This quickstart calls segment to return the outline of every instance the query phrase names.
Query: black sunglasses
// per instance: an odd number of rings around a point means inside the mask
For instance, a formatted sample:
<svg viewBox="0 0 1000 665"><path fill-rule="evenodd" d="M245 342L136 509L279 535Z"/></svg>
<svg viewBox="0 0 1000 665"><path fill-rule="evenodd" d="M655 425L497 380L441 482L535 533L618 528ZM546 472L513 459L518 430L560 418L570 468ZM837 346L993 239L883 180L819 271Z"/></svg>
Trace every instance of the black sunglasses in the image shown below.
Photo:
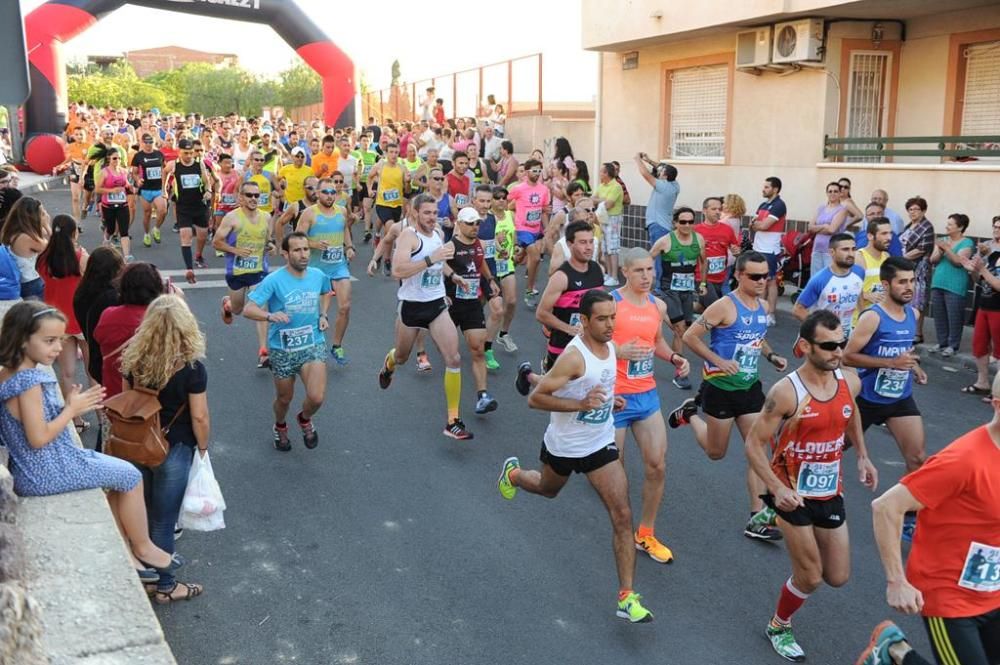
<svg viewBox="0 0 1000 665"><path fill-rule="evenodd" d="M767 279L770 275L767 273L746 273L745 271L744 275L753 281L761 281Z"/></svg>
<svg viewBox="0 0 1000 665"><path fill-rule="evenodd" d="M593 213L595 209L591 208L581 208L581 210L587 213Z"/></svg>
<svg viewBox="0 0 1000 665"><path fill-rule="evenodd" d="M495 201L505 201L507 200L506 196L501 196L494 196L493 199Z"/></svg>
<svg viewBox="0 0 1000 665"><path fill-rule="evenodd" d="M678 220L677 219L676 224L681 225L691 225L695 224L694 220Z"/></svg>
<svg viewBox="0 0 1000 665"><path fill-rule="evenodd" d="M442 181L446 178L442 177L432 177L432 180L438 181Z"/></svg>
<svg viewBox="0 0 1000 665"><path fill-rule="evenodd" d="M811 340L806 340L811 344L825 351L831 352L840 349L845 349L849 341L845 339L839 342L831 341L819 342L815 342Z"/></svg>
<svg viewBox="0 0 1000 665"><path fill-rule="evenodd" d="M243 196L247 198L254 199L259 199L261 195L260 193L243 193Z"/></svg>

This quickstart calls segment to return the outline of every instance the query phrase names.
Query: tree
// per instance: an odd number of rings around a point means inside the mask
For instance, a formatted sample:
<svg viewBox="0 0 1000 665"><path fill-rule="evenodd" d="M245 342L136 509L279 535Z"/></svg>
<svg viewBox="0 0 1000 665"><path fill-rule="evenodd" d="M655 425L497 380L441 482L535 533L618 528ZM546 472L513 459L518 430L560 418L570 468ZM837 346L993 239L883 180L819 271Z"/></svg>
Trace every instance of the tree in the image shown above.
<svg viewBox="0 0 1000 665"><path fill-rule="evenodd" d="M310 67L300 60L288 69L280 73L280 103L287 109L313 104L322 100L322 82L318 74Z"/></svg>
<svg viewBox="0 0 1000 665"><path fill-rule="evenodd" d="M400 64L398 59L393 61L391 68L391 81L390 85L393 87L400 85L401 81L401 71Z"/></svg>

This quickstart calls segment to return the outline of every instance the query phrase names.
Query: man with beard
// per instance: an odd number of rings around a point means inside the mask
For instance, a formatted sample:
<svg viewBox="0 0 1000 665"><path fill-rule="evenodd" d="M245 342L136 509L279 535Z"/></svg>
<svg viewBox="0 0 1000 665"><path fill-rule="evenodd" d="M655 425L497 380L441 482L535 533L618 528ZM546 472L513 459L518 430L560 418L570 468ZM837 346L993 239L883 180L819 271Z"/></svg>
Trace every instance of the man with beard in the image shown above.
<svg viewBox="0 0 1000 665"><path fill-rule="evenodd" d="M799 295L793 308L793 316L804 322L812 310L830 310L839 317L846 338L850 335L865 275L860 268L855 268L855 244L853 236L846 233L838 233L831 237L829 244L832 262L830 266L812 276L804 289Z"/></svg>

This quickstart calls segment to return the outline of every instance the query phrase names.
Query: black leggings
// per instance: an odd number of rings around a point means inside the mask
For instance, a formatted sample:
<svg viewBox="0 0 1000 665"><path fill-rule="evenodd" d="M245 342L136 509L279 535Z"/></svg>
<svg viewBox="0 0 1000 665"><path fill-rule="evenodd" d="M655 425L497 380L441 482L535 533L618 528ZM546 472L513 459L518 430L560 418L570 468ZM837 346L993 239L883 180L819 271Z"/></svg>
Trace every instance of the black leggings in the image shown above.
<svg viewBox="0 0 1000 665"><path fill-rule="evenodd" d="M1000 608L979 616L953 619L929 617L923 618L936 660L939 665L1000 665ZM931 665L913 650L904 660L904 665Z"/></svg>
<svg viewBox="0 0 1000 665"><path fill-rule="evenodd" d="M102 205L102 216L104 224L104 229L108 236L113 236L117 234L121 237L128 237L130 222L130 213L128 205L118 205L114 206Z"/></svg>

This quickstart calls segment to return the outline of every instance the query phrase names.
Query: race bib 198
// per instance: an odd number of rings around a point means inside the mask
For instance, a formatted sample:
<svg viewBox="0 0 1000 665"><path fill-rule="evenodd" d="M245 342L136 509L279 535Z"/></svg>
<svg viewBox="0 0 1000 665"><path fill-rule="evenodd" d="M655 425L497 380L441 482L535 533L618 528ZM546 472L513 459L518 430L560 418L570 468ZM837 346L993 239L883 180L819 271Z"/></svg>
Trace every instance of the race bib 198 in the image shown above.
<svg viewBox="0 0 1000 665"><path fill-rule="evenodd" d="M834 496L837 492L839 482L840 460L830 462L803 462L800 467L797 482L796 492L802 497L818 499Z"/></svg>

